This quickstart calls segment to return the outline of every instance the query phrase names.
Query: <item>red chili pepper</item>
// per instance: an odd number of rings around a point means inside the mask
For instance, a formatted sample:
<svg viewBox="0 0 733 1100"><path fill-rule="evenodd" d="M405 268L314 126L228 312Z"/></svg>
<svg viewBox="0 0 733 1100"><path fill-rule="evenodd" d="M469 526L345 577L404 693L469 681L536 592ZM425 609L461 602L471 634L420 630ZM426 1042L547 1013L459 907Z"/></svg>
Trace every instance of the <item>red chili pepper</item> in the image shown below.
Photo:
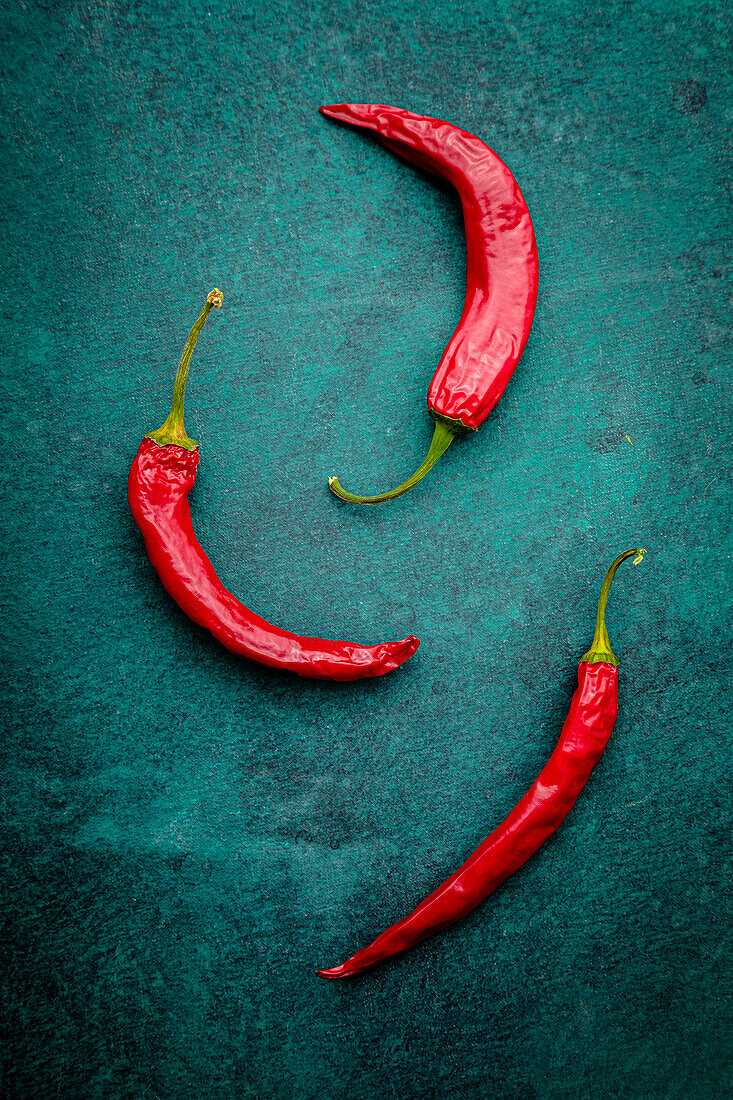
<svg viewBox="0 0 733 1100"><path fill-rule="evenodd" d="M613 577L622 562L633 555L635 564L641 561L646 550L631 549L618 556L607 572L600 594L594 639L591 648L581 659L578 674L578 685L558 742L548 762L533 785L507 817L474 852L461 867L407 917L391 926L372 943L339 966L317 972L320 976L331 979L353 976L396 954L408 949L462 919L528 860L565 820L605 749L615 724L618 706L618 662L612 651L605 624L605 609Z"/></svg>
<svg viewBox="0 0 733 1100"><path fill-rule="evenodd" d="M530 331L537 298L538 266L536 243L530 215L520 189L509 168L479 138L447 122L384 105L342 104L319 108L329 117L374 131L388 148L420 167L448 180L458 191L463 208L467 242L467 287L462 317L442 357L428 392L428 411L436 423L428 455L417 471L397 489L373 496L358 496L343 490L336 478L328 479L332 491L342 499L367 506L388 501L408 491L424 477L458 434L478 429L499 400L521 356Z"/></svg>
<svg viewBox="0 0 733 1100"><path fill-rule="evenodd" d="M198 444L186 435L183 420L184 395L189 365L197 339L212 308L222 306L222 294L216 289L209 296L189 336L176 375L171 413L161 428L145 437L133 462L128 480L128 499L133 516L144 537L148 555L166 590L193 621L208 629L227 649L272 667L288 669L304 676L343 682L382 675L398 667L415 652L420 642L412 635L400 641L369 647L343 642L300 637L273 626L249 610L224 587L194 534L187 496L194 485L199 459Z"/></svg>

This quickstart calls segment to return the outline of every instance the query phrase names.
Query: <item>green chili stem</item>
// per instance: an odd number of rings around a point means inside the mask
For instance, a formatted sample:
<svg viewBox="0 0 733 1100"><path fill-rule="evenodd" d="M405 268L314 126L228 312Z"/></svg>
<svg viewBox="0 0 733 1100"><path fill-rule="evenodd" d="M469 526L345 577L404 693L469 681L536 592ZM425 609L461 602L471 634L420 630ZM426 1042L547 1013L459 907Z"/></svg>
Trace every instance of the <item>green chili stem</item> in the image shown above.
<svg viewBox="0 0 733 1100"><path fill-rule="evenodd" d="M335 477L329 478L329 487L336 496L343 500L363 505L374 505L397 498L412 489L430 470L440 457L447 449L457 433L442 420L436 420L433 437L426 458L413 475L397 488L388 492L372 496L360 496L350 493L343 489Z"/></svg>
<svg viewBox="0 0 733 1100"><path fill-rule="evenodd" d="M581 658L581 662L592 663L604 662L618 667L618 661L611 648L605 621L605 611L613 579L621 563L633 555L635 565L641 562L646 551L645 549L629 549L617 557L608 569L602 586L598 603L595 632L591 649Z"/></svg>
<svg viewBox="0 0 733 1100"><path fill-rule="evenodd" d="M148 438L152 439L160 445L175 444L187 450L197 450L198 443L187 436L184 426L184 398L189 366L197 341L212 308L219 309L223 302L223 294L217 289L213 289L210 293L187 339L175 377L171 410L164 424L156 431L148 433Z"/></svg>

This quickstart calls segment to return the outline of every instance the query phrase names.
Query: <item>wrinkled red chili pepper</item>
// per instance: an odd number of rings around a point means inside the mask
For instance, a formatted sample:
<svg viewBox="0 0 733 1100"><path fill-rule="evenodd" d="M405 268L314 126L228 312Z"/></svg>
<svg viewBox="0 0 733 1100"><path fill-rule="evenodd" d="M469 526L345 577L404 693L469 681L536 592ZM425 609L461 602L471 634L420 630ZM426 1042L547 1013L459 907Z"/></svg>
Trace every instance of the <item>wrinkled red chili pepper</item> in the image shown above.
<svg viewBox="0 0 733 1100"><path fill-rule="evenodd" d="M354 976L383 960L415 945L462 919L528 860L565 820L605 749L615 724L618 704L618 662L611 648L605 624L605 609L613 577L622 562L633 555L635 564L641 561L646 550L631 549L618 556L608 570L600 593L594 638L591 648L581 659L578 672L578 685L558 742L548 762L533 785L507 817L474 852L459 869L418 906L410 915L391 926L369 946L361 950L341 965L317 972L320 976L331 979Z"/></svg>
<svg viewBox="0 0 733 1100"><path fill-rule="evenodd" d="M336 478L329 478L330 489L341 499L370 506L401 496L421 480L457 435L478 429L499 400L524 350L535 310L538 282L538 261L534 231L525 200L509 168L479 138L447 122L384 105L344 104L320 107L320 111L329 117L375 131L384 145L414 164L453 183L462 201L467 242L467 285L463 312L429 387L428 410L435 423L434 435L425 461L409 479L392 491L372 496L357 496L344 490Z"/></svg>
<svg viewBox="0 0 733 1100"><path fill-rule="evenodd" d="M189 365L197 339L212 308L220 308L223 295L216 289L209 296L189 336L176 375L171 413L161 428L144 437L129 473L128 498L133 516L144 537L148 556L167 591L192 620L207 629L229 650L269 666L286 669L308 677L346 682L381 675L398 667L414 653L420 642L413 636L396 642L367 647L345 642L300 637L272 625L249 610L224 587L194 534L188 496L194 484L199 460L198 444L186 435L183 420L184 395Z"/></svg>

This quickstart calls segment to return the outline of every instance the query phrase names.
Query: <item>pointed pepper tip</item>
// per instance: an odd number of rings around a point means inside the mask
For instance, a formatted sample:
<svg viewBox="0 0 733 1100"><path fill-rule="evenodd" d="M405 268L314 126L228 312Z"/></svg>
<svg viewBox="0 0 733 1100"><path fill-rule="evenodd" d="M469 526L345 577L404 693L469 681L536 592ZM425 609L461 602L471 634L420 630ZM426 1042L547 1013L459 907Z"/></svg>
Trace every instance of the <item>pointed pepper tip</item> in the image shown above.
<svg viewBox="0 0 733 1100"><path fill-rule="evenodd" d="M347 970L347 964L346 963L330 968L315 971L317 976L330 980L338 979L339 978L349 976Z"/></svg>

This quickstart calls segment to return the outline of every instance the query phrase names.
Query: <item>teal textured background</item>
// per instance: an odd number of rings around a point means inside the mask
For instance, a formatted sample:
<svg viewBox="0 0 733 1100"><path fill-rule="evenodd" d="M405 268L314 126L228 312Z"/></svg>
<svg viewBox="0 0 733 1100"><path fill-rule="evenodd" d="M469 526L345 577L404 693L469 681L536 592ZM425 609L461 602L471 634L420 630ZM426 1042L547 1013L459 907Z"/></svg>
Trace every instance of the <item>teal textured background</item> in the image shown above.
<svg viewBox="0 0 733 1100"><path fill-rule="evenodd" d="M724 1097L730 1088L729 689L728 485L731 412L726 377L731 94L727 5L716 3L374 3L27 2L2 16L3 457L4 623L4 1094L23 1097L406 1098ZM540 299L527 351L504 398L478 436L457 442L419 490L382 509L353 509L328 495L327 474L364 493L393 486L416 467L430 440L426 387L462 307L465 246L457 197L362 135L322 120L316 106L345 100L386 102L452 120L485 139L515 171L533 216L540 255ZM188 389L187 430L202 443L202 464L192 503L197 530L225 582L258 612L297 631L375 643L414 631L423 643L414 660L386 679L346 687L306 682L234 659L178 612L153 574L125 503L126 472L142 435L162 423L182 342L213 284L226 298L201 339ZM353 983L328 985L313 970L340 961L405 912L460 863L524 792L551 750L565 714L605 568L619 550L647 546L645 565L618 574L608 623L621 663L620 717L608 751L562 832L463 925Z"/></svg>

